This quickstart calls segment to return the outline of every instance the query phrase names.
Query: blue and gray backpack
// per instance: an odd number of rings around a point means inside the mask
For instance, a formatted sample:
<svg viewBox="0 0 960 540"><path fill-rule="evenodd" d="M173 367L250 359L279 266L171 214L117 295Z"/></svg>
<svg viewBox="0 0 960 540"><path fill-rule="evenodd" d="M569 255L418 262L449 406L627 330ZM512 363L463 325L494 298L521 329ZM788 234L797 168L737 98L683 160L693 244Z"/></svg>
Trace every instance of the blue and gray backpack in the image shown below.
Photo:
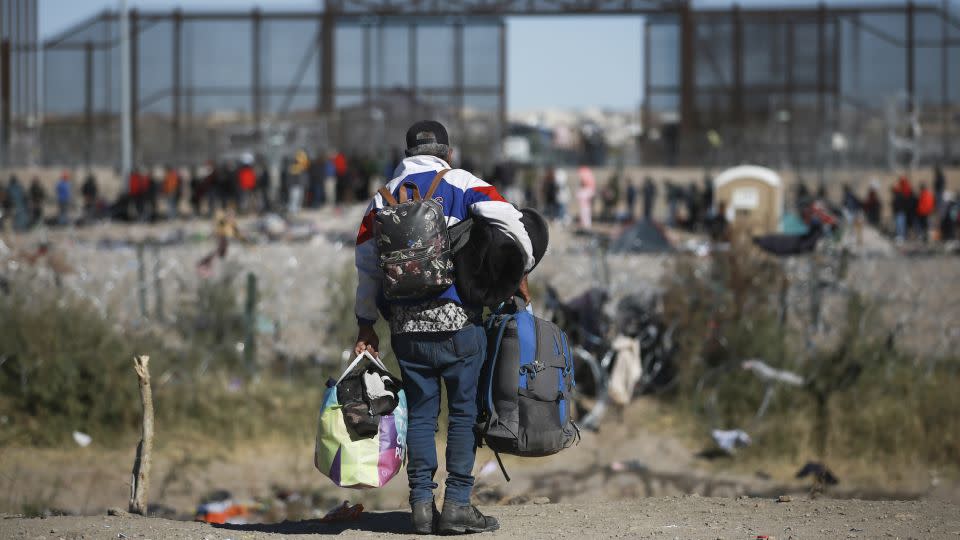
<svg viewBox="0 0 960 540"><path fill-rule="evenodd" d="M500 461L500 453L529 457L547 456L569 447L579 438L579 429L572 419L572 394L575 389L573 361L565 333L553 323L536 317L528 311L522 300L515 299L487 318L488 356L482 370L478 392L479 417L477 426L478 446L484 443L494 451L505 477L509 478Z"/></svg>

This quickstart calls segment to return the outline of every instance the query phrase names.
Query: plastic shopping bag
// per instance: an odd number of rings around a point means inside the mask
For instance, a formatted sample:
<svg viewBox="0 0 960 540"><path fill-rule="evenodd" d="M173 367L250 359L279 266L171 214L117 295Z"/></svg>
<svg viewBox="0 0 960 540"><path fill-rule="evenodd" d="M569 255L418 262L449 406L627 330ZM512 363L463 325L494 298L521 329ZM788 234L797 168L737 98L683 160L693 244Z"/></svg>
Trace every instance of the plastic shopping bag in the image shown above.
<svg viewBox="0 0 960 540"><path fill-rule="evenodd" d="M405 462L406 452L407 410L405 395L401 389L397 393L397 406L388 414L380 414L376 435L361 435L350 427L345 419L344 406L338 399L338 387L348 377L355 377L363 369L362 360L368 360L379 373L386 377L391 376L382 362L367 351L356 357L335 383L328 383L320 411L314 459L315 465L319 471L330 478L336 485L346 488L376 488L384 485L399 472Z"/></svg>

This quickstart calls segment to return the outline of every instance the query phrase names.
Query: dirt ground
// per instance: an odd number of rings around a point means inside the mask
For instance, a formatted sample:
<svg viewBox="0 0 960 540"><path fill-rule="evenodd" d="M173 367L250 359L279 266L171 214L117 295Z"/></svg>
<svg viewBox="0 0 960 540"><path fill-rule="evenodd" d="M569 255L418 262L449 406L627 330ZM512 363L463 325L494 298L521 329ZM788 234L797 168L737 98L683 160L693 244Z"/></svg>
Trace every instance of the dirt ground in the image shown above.
<svg viewBox="0 0 960 540"><path fill-rule="evenodd" d="M810 493L810 483L793 477L802 463L742 461L736 458L707 461L696 454L709 446L708 437L688 428L651 398L641 398L621 413L611 412L598 433L584 432L580 444L548 458L503 457L512 480L506 483L489 449L479 449L474 473L477 478L475 500L482 504L511 505L546 499L556 503L620 505L639 498L690 495L727 497L729 501L739 496L774 498L784 493L800 499ZM313 467L313 431L307 426L299 437L283 441L235 441L227 445L201 440L166 441L155 449L149 502L159 504L189 520L202 496L216 490L229 490L236 502L245 503L271 498L277 489L321 498L304 516L317 517L343 499L363 503L368 510L404 510L407 499L405 470L381 489L362 491L339 489ZM129 496L130 471L136 441L131 439L127 448L9 448L0 450L0 513L17 514L38 506L72 514L100 515L109 507L125 507ZM910 499L941 500L960 505L960 484L952 475L920 466L897 466L886 470L833 460L829 465L841 481L823 495L835 499ZM256 520L277 521L291 515L289 508L286 513L260 515ZM437 482L443 484L443 463ZM438 453L442 460L444 450L441 441Z"/></svg>
<svg viewBox="0 0 960 540"><path fill-rule="evenodd" d="M485 538L524 538L528 540L567 538L681 538L685 539L802 538L960 538L960 506L945 502L795 500L781 503L771 499L741 498L737 499L685 496L641 499L615 504L600 503L527 505L486 508L486 512L501 519L500 531L481 535ZM345 524L324 524L316 520L258 525L213 525L128 516L66 517L27 519L5 516L0 522L0 537L10 539L101 539L114 538L233 540L283 538L290 540L316 538L320 535L336 535L342 538L410 538L409 512L403 511L366 513L359 521Z"/></svg>

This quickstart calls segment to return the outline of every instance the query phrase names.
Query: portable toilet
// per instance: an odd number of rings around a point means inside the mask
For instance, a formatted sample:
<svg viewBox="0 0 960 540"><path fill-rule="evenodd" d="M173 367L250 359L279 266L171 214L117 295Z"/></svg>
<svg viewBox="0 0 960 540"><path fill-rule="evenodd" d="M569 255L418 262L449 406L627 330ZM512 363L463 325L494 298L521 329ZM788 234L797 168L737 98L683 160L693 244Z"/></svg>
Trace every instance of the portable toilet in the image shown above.
<svg viewBox="0 0 960 540"><path fill-rule="evenodd" d="M764 167L745 165L732 168L723 172L714 179L715 202L718 208L723 205L726 218L733 228L754 235L778 232L783 208L783 181L777 173Z"/></svg>

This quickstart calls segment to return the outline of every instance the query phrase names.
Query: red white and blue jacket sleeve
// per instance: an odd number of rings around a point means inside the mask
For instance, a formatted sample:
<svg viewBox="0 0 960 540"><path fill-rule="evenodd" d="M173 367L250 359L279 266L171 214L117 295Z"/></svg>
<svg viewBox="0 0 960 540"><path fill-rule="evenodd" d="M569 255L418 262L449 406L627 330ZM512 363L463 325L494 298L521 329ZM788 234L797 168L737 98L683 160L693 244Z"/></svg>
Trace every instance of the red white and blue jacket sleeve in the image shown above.
<svg viewBox="0 0 960 540"><path fill-rule="evenodd" d="M379 266L379 253L377 243L373 237L374 222L376 213L383 205L381 196L377 194L366 210L358 234L355 253L355 263L358 273L358 283L356 293L355 313L359 325L373 325L379 317L377 305L377 299L379 295L383 276Z"/></svg>

